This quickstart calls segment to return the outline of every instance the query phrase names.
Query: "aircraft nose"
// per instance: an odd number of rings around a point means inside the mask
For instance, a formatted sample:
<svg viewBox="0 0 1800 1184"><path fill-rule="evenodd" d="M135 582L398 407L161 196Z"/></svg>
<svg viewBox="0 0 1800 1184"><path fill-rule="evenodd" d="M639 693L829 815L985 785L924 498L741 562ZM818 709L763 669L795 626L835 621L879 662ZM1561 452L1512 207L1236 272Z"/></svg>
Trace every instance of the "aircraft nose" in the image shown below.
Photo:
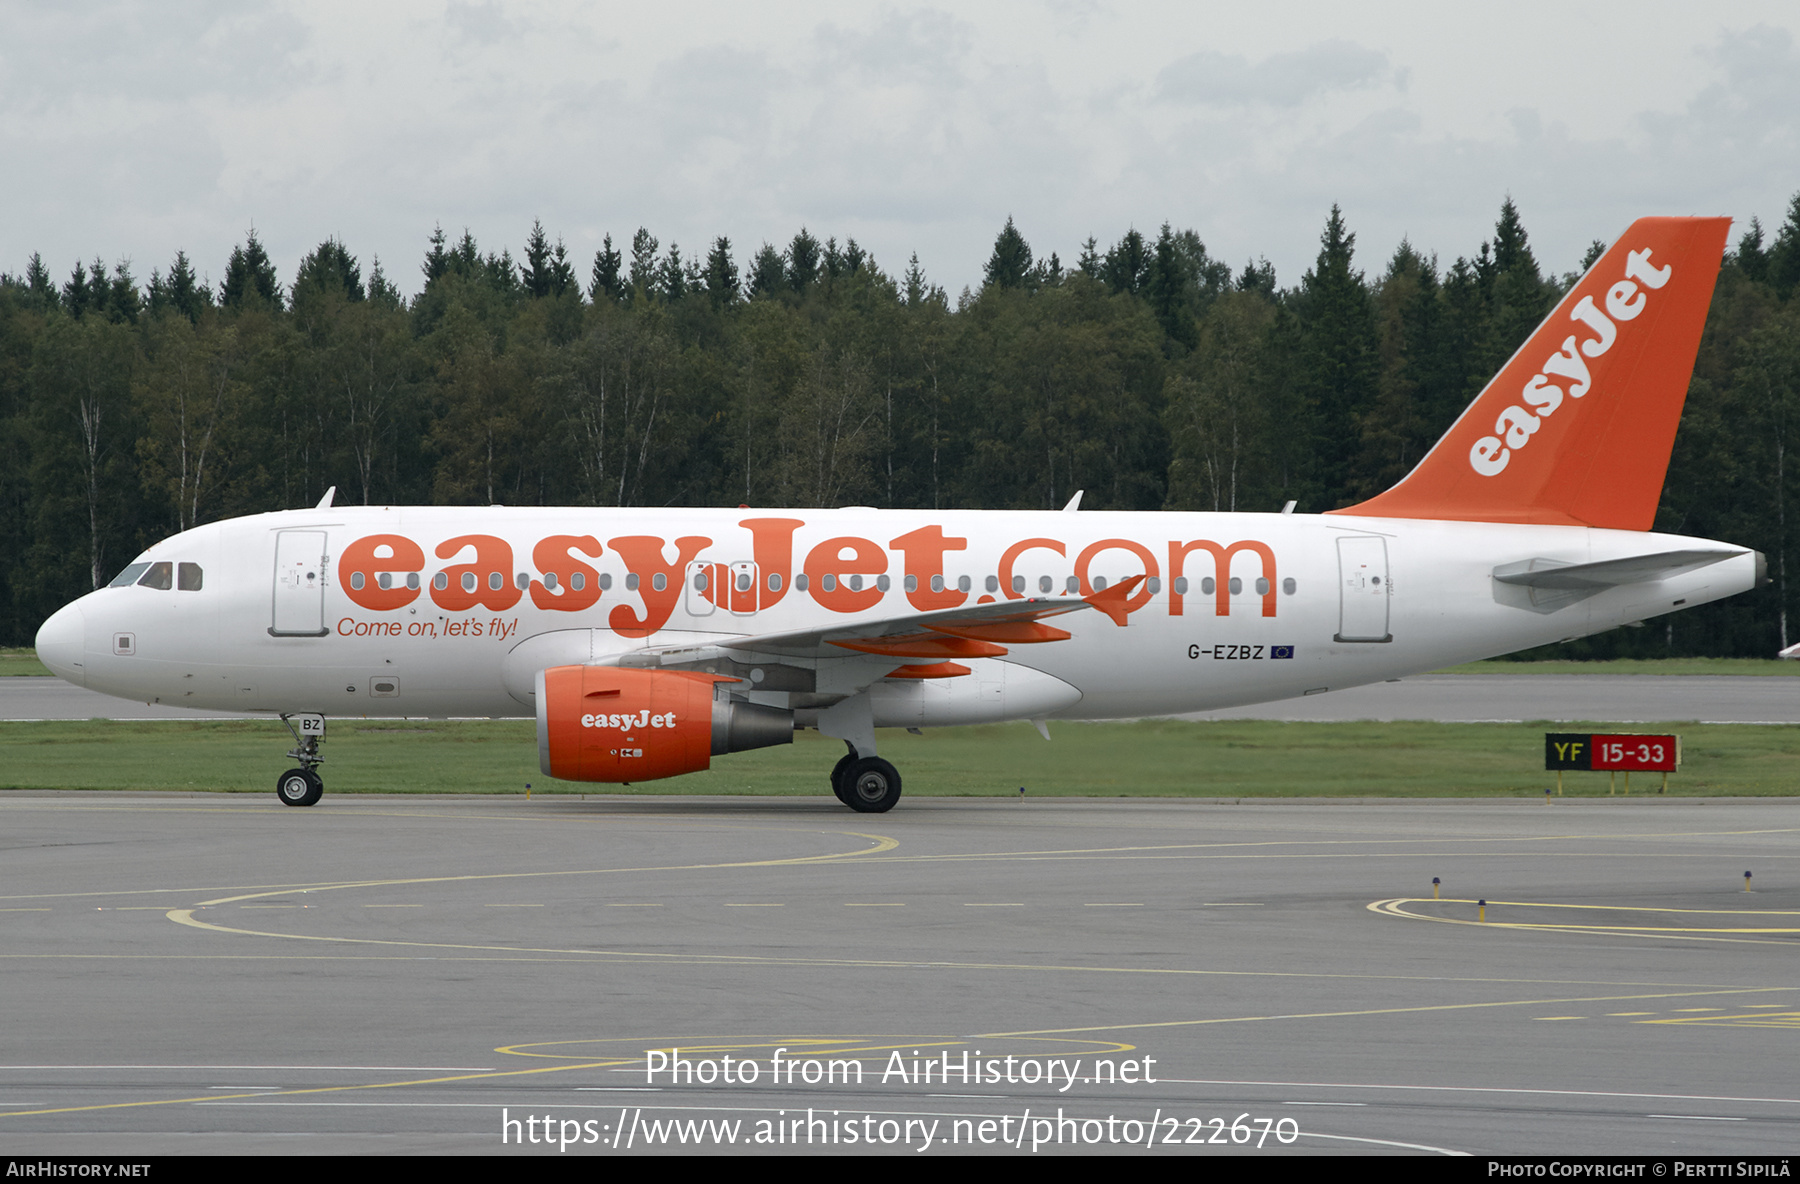
<svg viewBox="0 0 1800 1184"><path fill-rule="evenodd" d="M77 685L84 685L85 620L78 604L71 604L63 607L44 622L37 634L35 644L38 659L59 677Z"/></svg>

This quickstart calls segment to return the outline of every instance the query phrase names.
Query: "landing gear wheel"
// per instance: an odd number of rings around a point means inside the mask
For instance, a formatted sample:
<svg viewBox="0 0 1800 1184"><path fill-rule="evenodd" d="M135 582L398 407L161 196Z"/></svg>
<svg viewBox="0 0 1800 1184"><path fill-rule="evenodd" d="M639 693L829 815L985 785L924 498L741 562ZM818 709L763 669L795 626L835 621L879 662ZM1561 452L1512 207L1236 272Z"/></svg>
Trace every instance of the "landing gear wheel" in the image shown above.
<svg viewBox="0 0 1800 1184"><path fill-rule="evenodd" d="M279 799L284 805L296 807L312 806L321 799L323 792L322 778L310 769L294 768L281 775L277 783L276 792Z"/></svg>
<svg viewBox="0 0 1800 1184"><path fill-rule="evenodd" d="M879 813L889 811L900 799L902 787L900 775L893 765L877 756L853 760L838 781L843 787L842 797L851 808L859 812Z"/></svg>
<svg viewBox="0 0 1800 1184"><path fill-rule="evenodd" d="M844 783L844 774L857 758L853 752L839 760L831 772L830 779L834 794L843 804L851 805Z"/></svg>

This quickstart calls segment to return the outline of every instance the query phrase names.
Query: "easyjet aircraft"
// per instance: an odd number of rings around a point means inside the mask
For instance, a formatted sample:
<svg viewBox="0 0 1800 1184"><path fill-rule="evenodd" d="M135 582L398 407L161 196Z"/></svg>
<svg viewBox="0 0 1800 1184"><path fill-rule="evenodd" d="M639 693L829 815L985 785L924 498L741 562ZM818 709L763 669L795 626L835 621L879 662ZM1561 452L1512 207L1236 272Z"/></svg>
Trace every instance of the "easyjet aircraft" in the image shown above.
<svg viewBox="0 0 1800 1184"><path fill-rule="evenodd" d="M1367 503L1323 515L1080 512L1075 500L1062 512L337 507L332 504L205 525L152 546L107 586L58 611L38 633L38 655L63 679L125 699L280 715L295 733L294 768L277 779L279 800L298 807L318 802L325 716L536 716L542 770L561 779L629 784L706 769L713 756L791 741L795 728L816 728L849 748L830 775L836 796L858 811L887 811L901 796L901 775L877 753L877 728L1168 715L1324 692L1596 632L1750 589L1764 579L1763 556L1737 545L1649 533L1730 222L1722 217L1641 219L1595 264L1407 478Z"/></svg>

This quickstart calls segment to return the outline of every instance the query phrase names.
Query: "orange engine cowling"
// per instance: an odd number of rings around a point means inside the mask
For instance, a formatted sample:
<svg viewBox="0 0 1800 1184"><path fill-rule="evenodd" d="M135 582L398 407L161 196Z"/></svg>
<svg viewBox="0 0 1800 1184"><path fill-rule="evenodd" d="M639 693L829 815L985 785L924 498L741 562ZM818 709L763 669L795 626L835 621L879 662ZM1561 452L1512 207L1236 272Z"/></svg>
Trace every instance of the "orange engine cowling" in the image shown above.
<svg viewBox="0 0 1800 1184"><path fill-rule="evenodd" d="M793 741L792 712L731 698L726 688L738 679L690 672L590 666L562 666L540 671L535 682L540 763L543 773L564 780L617 783L647 781L708 769L711 756Z"/></svg>

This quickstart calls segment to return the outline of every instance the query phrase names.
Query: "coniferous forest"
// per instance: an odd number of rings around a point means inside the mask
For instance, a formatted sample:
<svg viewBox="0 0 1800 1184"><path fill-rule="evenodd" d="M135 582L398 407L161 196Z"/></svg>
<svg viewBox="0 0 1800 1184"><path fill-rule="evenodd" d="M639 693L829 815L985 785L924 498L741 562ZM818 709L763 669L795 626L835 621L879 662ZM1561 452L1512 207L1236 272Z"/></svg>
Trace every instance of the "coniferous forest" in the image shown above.
<svg viewBox="0 0 1800 1184"><path fill-rule="evenodd" d="M786 246L665 247L645 228L583 262L534 224L518 257L436 229L425 242L422 292L406 300L378 261L326 240L283 278L253 233L232 252L215 289L183 253L142 281L125 263L81 262L63 279L34 255L22 275L0 273L0 645L28 645L45 615L114 575L147 543L210 520L314 504L333 485L340 504L684 505L1058 508L1080 488L1085 509L1324 511L1382 491L1410 470L1578 276L1546 273L1510 200L1487 241L1451 262L1404 242L1385 261L1357 255L1355 235L1334 208L1310 271L1284 289L1267 263L1216 260L1193 230L1129 231L1106 247L1090 237L1073 261L1037 254L1010 219L997 235L980 290L949 297L917 264L884 268L855 243L800 230ZM1785 476L1788 412L1800 418L1800 194L1771 236L1754 219L1724 260L1655 529L1730 541L1768 554L1771 587L1558 648L1569 656L1768 656L1791 641L1787 541L1800 523Z"/></svg>

